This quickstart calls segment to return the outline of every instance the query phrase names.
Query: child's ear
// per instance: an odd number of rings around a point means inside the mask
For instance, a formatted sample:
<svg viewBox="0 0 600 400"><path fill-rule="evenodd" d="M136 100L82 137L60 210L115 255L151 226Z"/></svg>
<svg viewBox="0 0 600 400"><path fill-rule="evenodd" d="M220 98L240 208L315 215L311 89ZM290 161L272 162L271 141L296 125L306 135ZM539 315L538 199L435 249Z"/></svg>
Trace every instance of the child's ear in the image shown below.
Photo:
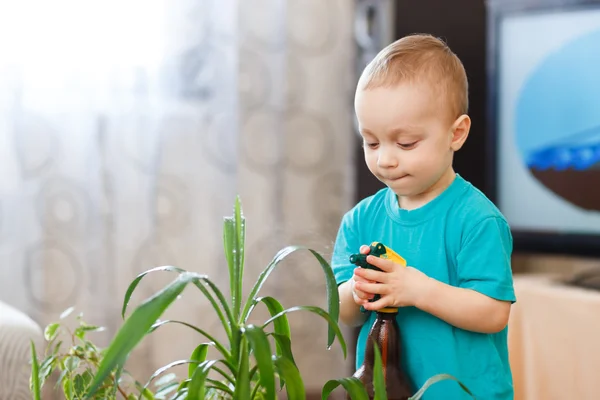
<svg viewBox="0 0 600 400"><path fill-rule="evenodd" d="M454 121L451 131L452 135L451 142L451 147L453 151L458 151L462 147L468 136L470 130L471 122L470 118L467 114L463 114Z"/></svg>

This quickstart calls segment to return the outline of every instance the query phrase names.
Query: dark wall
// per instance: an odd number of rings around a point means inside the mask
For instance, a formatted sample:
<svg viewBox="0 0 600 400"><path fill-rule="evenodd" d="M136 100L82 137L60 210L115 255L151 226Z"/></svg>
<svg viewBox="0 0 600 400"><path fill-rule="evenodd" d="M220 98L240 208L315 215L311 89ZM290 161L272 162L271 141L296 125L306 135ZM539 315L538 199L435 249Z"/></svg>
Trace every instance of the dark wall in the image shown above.
<svg viewBox="0 0 600 400"><path fill-rule="evenodd" d="M395 29L397 38L413 33L427 33L443 38L463 62L468 76L470 88L469 92L470 114L472 125L469 137L463 148L455 156L455 170L479 189L486 192L485 148L486 144L485 120L486 104L486 73L485 66L486 48L486 14L483 0L396 0L396 8ZM384 186L373 177L365 166L361 148L357 146L357 198L362 200Z"/></svg>

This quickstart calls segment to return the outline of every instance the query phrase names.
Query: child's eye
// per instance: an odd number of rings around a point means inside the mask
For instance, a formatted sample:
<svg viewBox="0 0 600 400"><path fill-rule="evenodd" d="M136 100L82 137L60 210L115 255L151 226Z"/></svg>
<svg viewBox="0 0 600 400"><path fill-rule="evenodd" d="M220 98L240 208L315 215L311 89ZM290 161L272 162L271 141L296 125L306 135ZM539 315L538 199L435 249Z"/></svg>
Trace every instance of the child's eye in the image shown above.
<svg viewBox="0 0 600 400"><path fill-rule="evenodd" d="M367 148L373 149L378 148L376 147L380 144L376 143L370 143L364 142L364 146L369 147Z"/></svg>
<svg viewBox="0 0 600 400"><path fill-rule="evenodd" d="M404 149L409 149L413 148L416 144L418 142L414 141L416 142L408 143L398 143L399 146Z"/></svg>

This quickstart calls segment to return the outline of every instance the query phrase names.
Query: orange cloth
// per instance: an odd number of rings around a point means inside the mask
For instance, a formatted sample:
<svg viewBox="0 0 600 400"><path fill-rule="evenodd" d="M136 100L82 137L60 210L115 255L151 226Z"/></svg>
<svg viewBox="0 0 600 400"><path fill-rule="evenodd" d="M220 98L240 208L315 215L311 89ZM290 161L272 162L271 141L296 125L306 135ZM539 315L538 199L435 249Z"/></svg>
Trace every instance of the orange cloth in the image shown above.
<svg viewBox="0 0 600 400"><path fill-rule="evenodd" d="M600 292L572 287L560 284L552 275L536 275L515 275L514 280L517 301L512 307L509 325L509 351L515 389L515 400L550 400L557 399L600 400Z"/></svg>

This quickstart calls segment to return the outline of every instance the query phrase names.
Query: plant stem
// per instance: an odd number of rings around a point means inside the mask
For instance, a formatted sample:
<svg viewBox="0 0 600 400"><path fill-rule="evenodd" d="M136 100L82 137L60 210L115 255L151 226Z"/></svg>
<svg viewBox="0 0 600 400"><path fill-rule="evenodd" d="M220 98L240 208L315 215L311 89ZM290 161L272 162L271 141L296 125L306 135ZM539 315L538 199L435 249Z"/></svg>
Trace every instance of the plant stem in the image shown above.
<svg viewBox="0 0 600 400"><path fill-rule="evenodd" d="M124 392L124 391L117 383L117 388L118 390L125 399L127 399L128 396L126 392Z"/></svg>
<svg viewBox="0 0 600 400"><path fill-rule="evenodd" d="M257 394L258 394L258 390L259 390L261 386L260 383L257 383L253 389L252 392L250 399L253 400L255 399Z"/></svg>
<svg viewBox="0 0 600 400"><path fill-rule="evenodd" d="M228 381L233 384L235 384L235 383L232 377L227 374L226 372L221 369L217 367L214 366L211 368L220 374Z"/></svg>

